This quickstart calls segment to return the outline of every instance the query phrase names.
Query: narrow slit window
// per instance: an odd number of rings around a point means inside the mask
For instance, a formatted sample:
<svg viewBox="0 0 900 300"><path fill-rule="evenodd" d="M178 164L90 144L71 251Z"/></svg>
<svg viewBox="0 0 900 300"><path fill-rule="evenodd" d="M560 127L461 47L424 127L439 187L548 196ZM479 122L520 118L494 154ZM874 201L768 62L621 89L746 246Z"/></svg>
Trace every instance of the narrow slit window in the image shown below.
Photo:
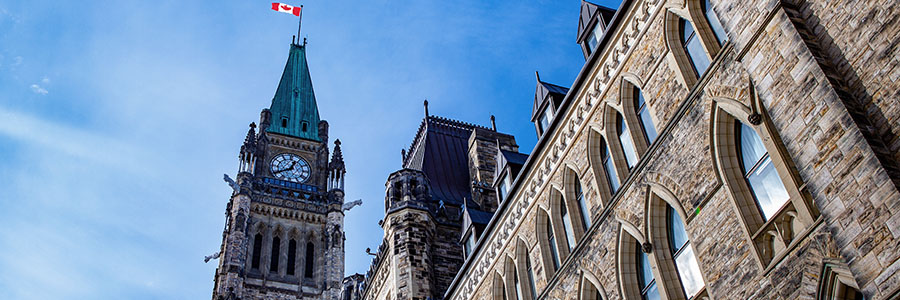
<svg viewBox="0 0 900 300"><path fill-rule="evenodd" d="M288 123L288 118L286 117L282 117L281 122L281 127L286 128Z"/></svg>
<svg viewBox="0 0 900 300"><path fill-rule="evenodd" d="M296 261L296 250L297 244L295 239L290 239L288 246L288 251L286 275L295 275Z"/></svg>
<svg viewBox="0 0 900 300"><path fill-rule="evenodd" d="M301 127L303 132L307 132L308 128L308 122L302 122Z"/></svg>
<svg viewBox="0 0 900 300"><path fill-rule="evenodd" d="M279 260L280 250L280 238L276 236L273 239L271 251L271 261L269 271L273 273L278 271Z"/></svg>
<svg viewBox="0 0 900 300"><path fill-rule="evenodd" d="M306 255L305 259L306 259L305 265L304 276L307 278L312 278L313 276L314 264L315 260L314 253L314 245L312 242L308 242L306 248Z"/></svg>
<svg viewBox="0 0 900 300"><path fill-rule="evenodd" d="M251 262L251 269L259 269L260 267L261 248L263 239L261 234L257 233L254 238L253 250Z"/></svg>
<svg viewBox="0 0 900 300"><path fill-rule="evenodd" d="M616 120L617 124L617 133L620 143L623 152L629 169L633 168L637 164L638 158L633 142L631 135L627 127L621 114L617 114Z"/></svg>
<svg viewBox="0 0 900 300"><path fill-rule="evenodd" d="M560 258L558 252L556 248L556 240L552 225L549 219L546 220L547 224L546 228L549 247L553 265L553 270L557 270L560 265Z"/></svg>

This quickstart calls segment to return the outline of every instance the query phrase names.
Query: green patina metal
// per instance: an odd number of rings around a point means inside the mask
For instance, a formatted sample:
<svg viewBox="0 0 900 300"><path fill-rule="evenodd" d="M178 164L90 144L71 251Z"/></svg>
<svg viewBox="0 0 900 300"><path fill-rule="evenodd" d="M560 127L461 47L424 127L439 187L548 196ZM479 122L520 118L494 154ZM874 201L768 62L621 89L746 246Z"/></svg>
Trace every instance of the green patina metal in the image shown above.
<svg viewBox="0 0 900 300"><path fill-rule="evenodd" d="M281 134L310 140L319 141L318 124L320 120L306 57L305 45L291 44L290 54L270 108L272 118L271 123L267 130L268 132Z"/></svg>

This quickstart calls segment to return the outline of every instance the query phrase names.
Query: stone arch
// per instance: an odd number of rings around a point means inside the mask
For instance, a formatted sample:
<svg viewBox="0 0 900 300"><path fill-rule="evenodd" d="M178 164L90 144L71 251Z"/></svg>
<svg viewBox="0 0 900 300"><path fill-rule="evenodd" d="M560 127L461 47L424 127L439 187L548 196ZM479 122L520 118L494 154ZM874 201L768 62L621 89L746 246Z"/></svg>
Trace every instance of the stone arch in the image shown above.
<svg viewBox="0 0 900 300"><path fill-rule="evenodd" d="M607 105L603 111L604 117L604 134L608 149L612 159L613 159L613 164L620 183L624 183L630 172L621 143L618 137L617 130L617 116L624 116L621 110L611 105ZM630 134L630 128L626 120L625 124L629 129ZM633 144L633 136L631 141Z"/></svg>
<svg viewBox="0 0 900 300"><path fill-rule="evenodd" d="M568 237L563 227L563 219L561 209L561 205L566 205L566 209L568 210L568 206L563 199L563 192L559 189L551 185L549 189L549 208L550 206L549 214L556 241L559 256L561 262L565 261L570 251L571 251L568 245ZM575 240L571 243L574 244Z"/></svg>
<svg viewBox="0 0 900 300"><path fill-rule="evenodd" d="M637 153L638 157L642 157L646 153L650 146L649 141L645 138L644 127L641 122L640 118L637 114L637 107L635 107L636 93L641 91L640 79L633 75L626 77L624 75L620 81L620 91L619 95L622 112L623 117L632 137L633 143Z"/></svg>
<svg viewBox="0 0 900 300"><path fill-rule="evenodd" d="M591 272L586 269L582 268L581 270L582 276L580 283L579 294L579 300L605 300L608 299L607 295L601 284L599 279ZM597 297L599 294L599 299Z"/></svg>
<svg viewBox="0 0 900 300"><path fill-rule="evenodd" d="M848 266L838 259L827 258L823 261L823 265L817 290L816 300L846 300L859 299L865 296L860 292L860 288Z"/></svg>
<svg viewBox="0 0 900 300"><path fill-rule="evenodd" d="M805 192L801 191L802 182L791 160L773 127L765 109L758 99L751 83L750 88L750 106L746 105L737 100L720 97L713 98L711 102L710 135L711 154L716 173L731 197L735 213L739 216L744 231L755 251L758 262L765 268L801 233L811 226L820 213ZM747 180L742 166L739 140L737 142L739 123L751 128L759 138L787 194L788 199L777 212L767 218L763 214Z"/></svg>
<svg viewBox="0 0 900 300"><path fill-rule="evenodd" d="M560 251L558 245L558 239L556 236L555 228L550 219L550 215L546 209L547 208L538 208L535 225L535 230L540 251L545 281L549 281L549 279L553 277L559 264L561 264L561 258L559 255ZM554 237L552 242L548 237L551 232ZM548 225L549 225L553 231L548 233ZM554 260L553 253L556 253L557 257Z"/></svg>
<svg viewBox="0 0 900 300"><path fill-rule="evenodd" d="M564 169L563 179L564 197L572 224L574 228L576 239L581 240L590 224L585 224L584 218L590 218L592 214L591 213L590 202L586 195L586 190L584 189L584 185L576 169L571 165L567 165ZM583 210L576 198L575 185L576 183L580 185L582 190L582 197L584 197L586 208Z"/></svg>
<svg viewBox="0 0 900 300"><path fill-rule="evenodd" d="M503 267L504 276L505 282L504 280L505 291L507 296L507 300L513 299L517 299L515 295L517 295L516 292L515 280L518 280L514 277L519 273L516 269L515 263L512 257L507 254L504 258L504 269Z"/></svg>
<svg viewBox="0 0 900 300"><path fill-rule="evenodd" d="M533 279L533 268L528 268L533 266L532 262L527 261L531 258L528 254L528 248L523 239L520 236L517 240L514 253L515 255L515 262L518 278L518 282L520 283L522 295L520 295L521 299L526 300L531 300L537 296L536 293L532 294L531 291L536 290Z"/></svg>
<svg viewBox="0 0 900 300"><path fill-rule="evenodd" d="M632 224L624 220L617 218L619 225L617 259L617 269L619 285L624 299L642 299L638 279L637 266L638 261L637 258L639 245L646 245L643 234Z"/></svg>
<svg viewBox="0 0 900 300"><path fill-rule="evenodd" d="M670 232L668 216L668 208L672 207L686 225L686 214L680 202L668 189L658 183L648 183L645 205L645 211L648 239L653 246L652 255L649 255L651 261L656 263L654 274L657 279L657 287L661 294L665 294L667 299L678 300L683 300L687 299L673 255L673 250L670 245Z"/></svg>
<svg viewBox="0 0 900 300"><path fill-rule="evenodd" d="M496 272L493 275L492 285L491 292L493 300L507 300L505 294L505 289L506 289L503 278L500 273Z"/></svg>
<svg viewBox="0 0 900 300"><path fill-rule="evenodd" d="M606 205L613 197L615 191L611 190L608 183L610 179L608 178L602 161L600 156L603 151L609 151L604 132L600 129L592 127L588 133L587 142L588 146L587 148L588 162L595 179L593 183L597 190L600 197L598 201L601 208L606 206ZM606 150L602 149L606 146Z"/></svg>
<svg viewBox="0 0 900 300"><path fill-rule="evenodd" d="M673 6L669 6L665 8L664 17L664 27L663 42L668 51L667 58L670 66L676 74L676 78L689 90L696 85L703 73L699 70L695 71L692 63L682 44L680 21L683 19L687 22L689 22L700 40L702 47L710 62L715 58L721 48L702 11L702 8L697 0L687 0L683 7L677 8Z"/></svg>

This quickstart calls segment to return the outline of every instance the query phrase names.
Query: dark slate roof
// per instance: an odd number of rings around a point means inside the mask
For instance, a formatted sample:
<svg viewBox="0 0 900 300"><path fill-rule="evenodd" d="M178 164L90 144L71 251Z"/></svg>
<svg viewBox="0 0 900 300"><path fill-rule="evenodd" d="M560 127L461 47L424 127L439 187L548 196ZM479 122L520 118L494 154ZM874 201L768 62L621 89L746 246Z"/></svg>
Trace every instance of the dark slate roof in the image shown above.
<svg viewBox="0 0 900 300"><path fill-rule="evenodd" d="M606 27L616 12L615 9L609 8L586 1L582 1L581 9L576 40L576 42L581 42L584 37L594 26L593 19L598 12L604 27Z"/></svg>
<svg viewBox="0 0 900 300"><path fill-rule="evenodd" d="M291 44L289 56L270 108L272 121L267 131L311 140L319 141L318 127L320 119L315 96L310 75L306 56L305 45ZM282 117L287 117L287 126L282 126ZM302 130L303 121L307 123L306 130Z"/></svg>
<svg viewBox="0 0 900 300"><path fill-rule="evenodd" d="M526 154L504 150L501 150L501 154L503 155L505 159L508 163L520 165L524 165L524 164L528 157L528 155Z"/></svg>
<svg viewBox="0 0 900 300"><path fill-rule="evenodd" d="M432 189L432 198L436 200L442 200L447 204L461 207L465 198L471 201L470 175L468 165L468 140L474 128L488 128L459 121L435 116L427 116L422 122L406 156L403 161L403 167L422 171L429 180Z"/></svg>
<svg viewBox="0 0 900 300"><path fill-rule="evenodd" d="M534 100L532 118L532 122L536 121L545 99L549 99L553 102L554 108L558 108L562 100L568 92L569 88L542 81L536 72L537 83Z"/></svg>

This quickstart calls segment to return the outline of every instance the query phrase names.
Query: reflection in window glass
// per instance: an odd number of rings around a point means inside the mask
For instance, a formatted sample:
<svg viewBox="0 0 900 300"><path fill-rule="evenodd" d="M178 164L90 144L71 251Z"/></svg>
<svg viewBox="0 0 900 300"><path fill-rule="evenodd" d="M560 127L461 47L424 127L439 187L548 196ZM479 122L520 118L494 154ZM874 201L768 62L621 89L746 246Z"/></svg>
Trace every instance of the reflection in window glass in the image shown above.
<svg viewBox="0 0 900 300"><path fill-rule="evenodd" d="M638 280L640 285L641 295L644 300L658 300L660 299L655 280L652 274L648 256L643 252L639 243L636 243L637 247L638 271Z"/></svg>
<svg viewBox="0 0 900 300"><path fill-rule="evenodd" d="M587 206L586 200L583 194L582 187L578 178L576 178L574 184L575 196L578 203L579 208L583 223L583 229L586 231L591 225L590 212Z"/></svg>
<svg viewBox="0 0 900 300"><path fill-rule="evenodd" d="M596 24L590 34L587 38L588 48L588 54L594 53L599 42L602 37L603 32L600 26L601 19Z"/></svg>
<svg viewBox="0 0 900 300"><path fill-rule="evenodd" d="M727 38L724 29L712 8L712 7L708 0L704 0L702 3L703 7L702 8L709 24L712 29L715 36L720 46L724 43Z"/></svg>
<svg viewBox="0 0 900 300"><path fill-rule="evenodd" d="M526 269L529 282L529 290L531 297L531 299L535 299L536 295L536 292L534 276L530 261L530 257L526 250L525 255L525 257Z"/></svg>
<svg viewBox="0 0 900 300"><path fill-rule="evenodd" d="M677 271L681 280L683 290L688 298L694 297L705 284L702 278L696 258L693 251L692 246L689 242L682 220L673 207L667 205L667 212L669 240Z"/></svg>
<svg viewBox="0 0 900 300"><path fill-rule="evenodd" d="M570 250L574 248L576 242L572 225L569 214L566 207L565 199L560 200L560 210L562 218L563 226L566 236L567 240L567 244Z"/></svg>
<svg viewBox="0 0 900 300"><path fill-rule="evenodd" d="M645 137L647 140L648 144L652 144L657 136L658 135L647 107L640 89L634 86L634 92L635 106L637 110L637 115L639 116Z"/></svg>
<svg viewBox="0 0 900 300"><path fill-rule="evenodd" d="M515 297L518 300L522 300L522 291L521 284L518 277L517 271L514 267L513 270L513 274L512 276L514 281Z"/></svg>
<svg viewBox="0 0 900 300"><path fill-rule="evenodd" d="M695 73L699 76L703 74L709 66L710 62L701 44L700 40L696 35L691 23L683 19L680 20L683 46L694 68Z"/></svg>
<svg viewBox="0 0 900 300"><path fill-rule="evenodd" d="M625 124L621 114L617 114L617 132L620 143L622 147L626 160L629 169L635 166L638 160L635 148L629 131Z"/></svg>
<svg viewBox="0 0 900 300"><path fill-rule="evenodd" d="M546 229L548 237L548 241L553 264L553 270L559 269L560 264L560 259L556 247L556 241L552 225L549 220L546 220L547 224L547 228Z"/></svg>
<svg viewBox="0 0 900 300"><path fill-rule="evenodd" d="M620 186L610 154L607 145L604 140L601 140L601 146L600 144L601 151L600 156L603 164L611 194L615 194Z"/></svg>
<svg viewBox="0 0 900 300"><path fill-rule="evenodd" d="M741 157L742 167L746 180L763 216L767 220L770 218L789 200L789 196L760 138L754 129L740 122L736 122L738 128L736 129L738 141L740 146L739 151Z"/></svg>

